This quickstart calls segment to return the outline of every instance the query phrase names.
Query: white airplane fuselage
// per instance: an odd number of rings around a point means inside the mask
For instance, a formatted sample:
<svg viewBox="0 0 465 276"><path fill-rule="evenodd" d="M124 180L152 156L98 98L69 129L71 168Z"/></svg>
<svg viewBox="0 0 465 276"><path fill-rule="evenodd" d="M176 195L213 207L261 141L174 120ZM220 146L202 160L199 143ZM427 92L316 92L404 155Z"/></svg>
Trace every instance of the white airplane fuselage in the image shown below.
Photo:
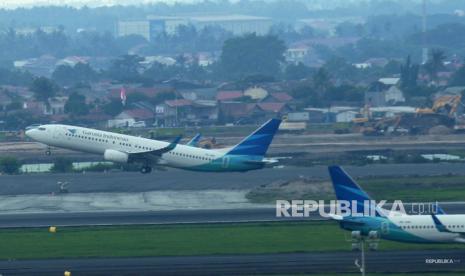
<svg viewBox="0 0 465 276"><path fill-rule="evenodd" d="M105 160L123 163L129 161L131 155L148 153L170 146L168 142L99 130L68 125L52 124L40 126L26 131L26 135L36 141L52 147L56 147L89 153L103 155ZM160 155L156 160L156 164L190 170L209 171L244 171L262 168L263 164L255 163L247 163L247 161L260 161L264 158L254 156L240 155L227 155L228 149L216 150L205 149L181 144L177 144L174 148ZM148 158L146 162L152 162Z"/></svg>

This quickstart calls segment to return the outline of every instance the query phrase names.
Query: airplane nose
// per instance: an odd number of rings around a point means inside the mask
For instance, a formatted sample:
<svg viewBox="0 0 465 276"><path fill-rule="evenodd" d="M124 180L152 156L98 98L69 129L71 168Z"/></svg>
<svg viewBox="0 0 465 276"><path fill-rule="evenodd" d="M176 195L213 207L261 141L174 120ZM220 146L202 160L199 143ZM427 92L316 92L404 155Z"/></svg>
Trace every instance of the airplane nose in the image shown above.
<svg viewBox="0 0 465 276"><path fill-rule="evenodd" d="M32 130L26 130L25 133L26 136L30 137L31 131Z"/></svg>
<svg viewBox="0 0 465 276"><path fill-rule="evenodd" d="M25 131L25 135L30 138L33 138L34 134L34 132L37 130L33 129L30 129Z"/></svg>

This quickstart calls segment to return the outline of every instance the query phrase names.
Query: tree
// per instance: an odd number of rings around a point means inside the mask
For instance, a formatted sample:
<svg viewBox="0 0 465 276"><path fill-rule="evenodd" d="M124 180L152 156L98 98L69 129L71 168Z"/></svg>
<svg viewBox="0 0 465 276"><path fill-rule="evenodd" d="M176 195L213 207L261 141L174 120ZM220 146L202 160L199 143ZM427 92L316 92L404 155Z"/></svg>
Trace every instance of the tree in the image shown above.
<svg viewBox="0 0 465 276"><path fill-rule="evenodd" d="M430 78L430 80L436 80L437 78L437 74L440 70L444 68L444 61L446 58L444 51L439 49L432 49L429 60L428 60L424 66L426 71L428 74Z"/></svg>
<svg viewBox="0 0 465 276"><path fill-rule="evenodd" d="M400 74L401 87L404 89L414 89L417 85L417 81L419 69L419 65L411 63L410 54L406 59L405 63L400 66L401 76Z"/></svg>
<svg viewBox="0 0 465 276"><path fill-rule="evenodd" d="M11 174L15 174L19 173L19 170L21 166L21 163L14 157L7 156L5 157L1 157L0 160L0 172L2 173Z"/></svg>
<svg viewBox="0 0 465 276"><path fill-rule="evenodd" d="M49 79L45 77L39 77L34 79L30 88L31 90L35 95L36 99L45 102L47 102L49 98L54 97L58 89L57 85Z"/></svg>
<svg viewBox="0 0 465 276"><path fill-rule="evenodd" d="M56 158L53 165L51 169L51 171L57 173L61 173L72 172L73 170L73 164L71 160L66 158L61 157L57 157L59 158Z"/></svg>
<svg viewBox="0 0 465 276"><path fill-rule="evenodd" d="M465 66L462 66L456 71L452 77L451 84L451 85L456 86L465 86Z"/></svg>
<svg viewBox="0 0 465 276"><path fill-rule="evenodd" d="M140 77L138 69L140 68L139 62L144 59L136 55L125 55L115 60L114 60L108 71L109 76L114 79L118 80L122 82L133 82L138 81Z"/></svg>
<svg viewBox="0 0 465 276"><path fill-rule="evenodd" d="M220 59L220 67L224 76L229 78L236 79L244 78L249 75L262 75L277 76L280 71L280 65L284 60L284 52L286 48L283 41L272 35L260 36L252 34L232 38L225 41Z"/></svg>
<svg viewBox="0 0 465 276"><path fill-rule="evenodd" d="M89 110L89 106L86 104L86 100L84 96L78 93L74 92L69 97L64 107L64 111L69 114L73 116L80 116L88 114Z"/></svg>
<svg viewBox="0 0 465 276"><path fill-rule="evenodd" d="M119 114L123 111L123 106L120 100L116 99L111 99L111 101L103 106L103 109L106 114L113 116L115 116Z"/></svg>
<svg viewBox="0 0 465 276"><path fill-rule="evenodd" d="M297 65L293 64L291 64L286 67L285 74L285 78L288 80L297 80L306 78L310 75L312 70L310 68L299 62Z"/></svg>
<svg viewBox="0 0 465 276"><path fill-rule="evenodd" d="M61 65L56 68L52 75L52 79L57 82L64 85L71 85L82 82L90 82L98 79L98 73L89 66L91 65L80 62L73 66L65 65Z"/></svg>
<svg viewBox="0 0 465 276"><path fill-rule="evenodd" d="M331 81L329 73L323 68L320 68L313 76L313 84L316 91L319 95L320 97L324 97L323 96L331 85Z"/></svg>

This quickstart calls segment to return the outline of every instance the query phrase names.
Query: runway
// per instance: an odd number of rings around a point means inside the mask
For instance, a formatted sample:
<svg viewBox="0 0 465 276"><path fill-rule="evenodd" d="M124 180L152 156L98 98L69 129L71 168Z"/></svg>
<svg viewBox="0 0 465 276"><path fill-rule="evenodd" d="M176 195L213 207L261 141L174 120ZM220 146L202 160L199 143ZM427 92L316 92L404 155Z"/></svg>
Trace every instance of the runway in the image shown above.
<svg viewBox="0 0 465 276"><path fill-rule="evenodd" d="M66 181L70 183L69 187L70 193L128 192L126 193L169 190L228 190L250 189L279 180L293 180L301 177L318 180L330 180L326 166L314 166L312 167L296 167L270 168L242 173L211 173L195 172L176 169L168 169L164 171L154 171L150 174L145 175L135 172L88 173L84 174L75 173L61 174L40 174L6 175L0 176L0 195L49 194L58 190L57 181ZM465 163L427 163L425 164L377 164L362 166L345 166L346 171L354 177L407 176L428 176L452 174L457 175L465 175Z"/></svg>
<svg viewBox="0 0 465 276"><path fill-rule="evenodd" d="M163 224L198 223L257 222L271 221L300 220L291 218L277 218L275 214L275 209L269 208L250 208L252 209L198 210L180 210L158 211L117 212L96 212L74 213L40 213L18 214L0 214L0 228L47 227L52 225L57 226L69 226L124 225ZM306 219L321 219L318 215Z"/></svg>
<svg viewBox="0 0 465 276"><path fill-rule="evenodd" d="M279 274L286 275L310 273L340 273L357 272L354 262L360 253L347 251L348 252L323 252L279 254L235 255L160 257L130 258L61 259L51 260L0 261L0 275L63 275L63 271L70 271L74 275L248 275ZM422 251L390 251L366 252L366 272L384 272L389 273L465 271L465 252L461 250L426 250Z"/></svg>
<svg viewBox="0 0 465 276"><path fill-rule="evenodd" d="M316 213L311 213L310 217L277 217L275 208L257 208L215 209L175 210L151 211L100 212L71 212L59 213L55 212L37 213L0 214L0 228L26 228L56 226L93 226L161 224L211 223L228 223L261 222L293 221L316 220L320 220L327 219L320 216ZM465 213L465 203L445 203L439 205L449 214ZM411 210L410 204L406 203L406 211Z"/></svg>

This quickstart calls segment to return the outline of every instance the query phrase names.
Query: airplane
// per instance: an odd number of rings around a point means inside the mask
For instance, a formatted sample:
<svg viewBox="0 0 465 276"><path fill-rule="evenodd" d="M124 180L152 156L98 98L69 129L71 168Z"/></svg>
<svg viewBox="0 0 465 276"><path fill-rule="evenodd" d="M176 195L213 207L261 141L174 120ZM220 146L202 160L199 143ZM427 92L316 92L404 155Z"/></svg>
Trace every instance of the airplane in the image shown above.
<svg viewBox="0 0 465 276"><path fill-rule="evenodd" d="M33 127L26 130L25 134L32 139L48 146L46 154L51 155L50 147L55 147L90 153L103 155L104 160L119 163L141 163L141 173L150 173L153 165L159 165L195 171L214 172L243 172L262 168L268 164L277 162L277 160L264 158L266 152L282 120L277 119L270 119L259 128L234 147L219 149L205 149L194 146L195 141L189 145L178 144L182 137L178 137L170 143L163 141L156 140L75 126L56 124L49 124Z"/></svg>
<svg viewBox="0 0 465 276"><path fill-rule="evenodd" d="M465 243L465 215L461 214L445 214L441 208L437 205L437 212L430 214L408 215L403 212L395 211L376 207L374 213L366 212L367 216L353 216L350 214L346 216L331 214L332 219L337 220L341 228L350 231L360 231L361 236L370 236L372 232L379 238L401 242L412 243ZM339 166L330 166L328 169L336 195L338 201L342 200L351 202L356 200L356 204L350 205L351 211L356 208L358 213L363 213L362 209L367 207L363 202L371 199L365 191Z"/></svg>

